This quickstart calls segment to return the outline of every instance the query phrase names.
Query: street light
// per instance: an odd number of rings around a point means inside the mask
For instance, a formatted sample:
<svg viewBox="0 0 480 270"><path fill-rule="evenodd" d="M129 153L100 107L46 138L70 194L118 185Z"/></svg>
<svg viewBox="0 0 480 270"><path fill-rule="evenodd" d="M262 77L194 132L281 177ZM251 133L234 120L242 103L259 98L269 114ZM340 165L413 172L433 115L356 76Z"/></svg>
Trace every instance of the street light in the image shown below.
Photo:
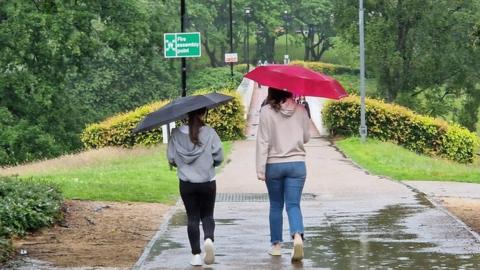
<svg viewBox="0 0 480 270"><path fill-rule="evenodd" d="M363 0L359 0L359 20L360 52L360 89L361 99L360 126L359 131L362 142L366 141L367 133L367 128L365 116L365 57L364 34L364 17Z"/></svg>
<svg viewBox="0 0 480 270"><path fill-rule="evenodd" d="M287 10L285 10L283 14L283 18L285 22L284 31L285 29L285 50L284 63L287 64L288 64L289 61L288 56L288 29L290 18L289 14Z"/></svg>
<svg viewBox="0 0 480 270"><path fill-rule="evenodd" d="M252 15L252 9L249 7L245 7L244 10L246 25L246 46L245 55L245 59L247 66L247 73L249 70L249 65L250 61L249 54L249 19Z"/></svg>
<svg viewBox="0 0 480 270"><path fill-rule="evenodd" d="M181 95L182 97L186 96L186 79L187 75L186 70L187 70L186 65L186 59L187 58L183 57L181 59L181 74L182 90ZM181 0L180 14L181 26L181 32L183 33L185 30L185 23L186 15L185 17L186 9L185 0Z"/></svg>
<svg viewBox="0 0 480 270"><path fill-rule="evenodd" d="M229 17L230 25L229 29L230 41L230 53L233 53L233 29L232 12L232 0L229 0ZM233 81L233 63L230 63L231 73L231 77Z"/></svg>

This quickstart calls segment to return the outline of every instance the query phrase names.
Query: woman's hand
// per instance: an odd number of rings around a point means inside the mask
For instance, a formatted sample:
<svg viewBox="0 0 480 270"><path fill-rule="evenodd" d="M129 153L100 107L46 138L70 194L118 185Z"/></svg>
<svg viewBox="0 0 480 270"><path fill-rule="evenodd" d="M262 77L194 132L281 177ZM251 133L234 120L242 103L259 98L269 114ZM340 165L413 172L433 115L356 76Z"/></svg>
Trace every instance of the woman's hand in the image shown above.
<svg viewBox="0 0 480 270"><path fill-rule="evenodd" d="M257 173L257 176L258 180L263 181L265 181L265 175L263 174Z"/></svg>

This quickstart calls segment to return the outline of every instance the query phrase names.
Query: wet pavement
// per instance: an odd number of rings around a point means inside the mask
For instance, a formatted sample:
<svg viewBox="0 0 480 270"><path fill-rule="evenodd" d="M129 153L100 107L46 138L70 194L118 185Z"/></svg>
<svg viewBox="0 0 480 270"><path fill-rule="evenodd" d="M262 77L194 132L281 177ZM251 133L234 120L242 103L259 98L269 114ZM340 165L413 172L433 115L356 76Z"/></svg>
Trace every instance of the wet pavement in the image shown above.
<svg viewBox="0 0 480 270"><path fill-rule="evenodd" d="M288 238L288 220L284 220L284 244L283 255L279 258L270 257L267 253L269 249L268 204L264 183L255 179L254 166L254 141L236 142L229 162L217 178L219 194L215 212L216 223L215 244L217 252L216 263L210 266L204 265L204 269L480 269L480 238L463 223L429 201L426 197L403 184L368 174L348 160L326 140L318 139L307 145L307 164L308 176L304 192L305 196L302 205L305 228L305 258L302 264L291 264L290 259L291 242ZM171 214L136 265L136 269L202 269L189 267L190 251L186 231L186 218L181 202L172 210Z"/></svg>
<svg viewBox="0 0 480 270"><path fill-rule="evenodd" d="M453 182L423 181L404 181L404 183L430 196L435 197L451 197L471 199L480 199L480 184L468 183Z"/></svg>

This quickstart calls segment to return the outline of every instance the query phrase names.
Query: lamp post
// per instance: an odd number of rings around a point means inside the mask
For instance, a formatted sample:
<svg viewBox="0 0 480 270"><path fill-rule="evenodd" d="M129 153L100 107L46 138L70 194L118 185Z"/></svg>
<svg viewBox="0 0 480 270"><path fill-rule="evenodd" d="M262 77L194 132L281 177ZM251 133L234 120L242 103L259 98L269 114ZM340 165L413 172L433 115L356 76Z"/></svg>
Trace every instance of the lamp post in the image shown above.
<svg viewBox="0 0 480 270"><path fill-rule="evenodd" d="M181 59L181 74L182 90L181 95L182 97L186 96L186 75L187 77L186 70L187 70L186 65L186 59L187 58L183 57ZM181 22L181 32L184 32L185 30L185 13L186 11L185 0L181 0L180 16Z"/></svg>
<svg viewBox="0 0 480 270"><path fill-rule="evenodd" d="M283 18L285 23L284 27L285 33L285 49L284 64L288 64L289 61L288 56L288 29L290 17L288 12L286 9L283 14Z"/></svg>
<svg viewBox="0 0 480 270"><path fill-rule="evenodd" d="M233 53L233 28L232 11L232 0L229 0L229 23L230 21L229 29L230 47L230 53ZM231 75L232 80L233 78L233 63L230 63Z"/></svg>
<svg viewBox="0 0 480 270"><path fill-rule="evenodd" d="M246 46L245 55L245 59L247 66L247 73L249 70L249 65L250 61L249 54L249 18L251 17L252 13L252 9L249 7L245 7L244 10L246 25Z"/></svg>
<svg viewBox="0 0 480 270"><path fill-rule="evenodd" d="M361 99L360 124L359 131L362 142L366 141L367 133L367 128L365 116L365 56L364 33L364 17L363 0L359 0L359 20L360 52L360 89Z"/></svg>

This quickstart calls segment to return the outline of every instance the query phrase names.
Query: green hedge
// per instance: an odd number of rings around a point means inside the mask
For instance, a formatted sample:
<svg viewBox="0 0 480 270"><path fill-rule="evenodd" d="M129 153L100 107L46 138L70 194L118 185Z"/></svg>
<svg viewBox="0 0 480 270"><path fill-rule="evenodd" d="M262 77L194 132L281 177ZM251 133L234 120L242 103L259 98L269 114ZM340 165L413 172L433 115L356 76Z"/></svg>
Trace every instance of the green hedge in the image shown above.
<svg viewBox="0 0 480 270"><path fill-rule="evenodd" d="M479 144L479 139L475 134L456 124L450 124L442 120L416 114L407 108L392 104L388 104L381 101L366 98L366 117L368 129L368 136L382 140L394 142L418 153L450 159L459 162L466 163L473 162L477 148ZM351 96L338 101L334 101L327 103L323 110L323 119L330 132L334 135L339 135L350 136L358 134L360 114L360 99L356 96Z"/></svg>
<svg viewBox="0 0 480 270"><path fill-rule="evenodd" d="M335 75L346 74L357 75L359 74L359 70L358 68L354 68L347 66L333 64L320 62L315 62L297 61L293 61L289 63L292 65L297 65L309 68L309 69L330 75Z"/></svg>
<svg viewBox="0 0 480 270"><path fill-rule="evenodd" d="M22 236L28 231L36 230L42 227L51 225L61 217L61 206L63 199L57 187L50 184L42 183L36 183L25 180L21 180L14 178L0 177L0 247L3 247L0 251L0 261L4 261L8 258L11 248L9 238L15 235Z"/></svg>
<svg viewBox="0 0 480 270"><path fill-rule="evenodd" d="M156 129L149 132L145 132L133 135L131 131L146 115L160 108L169 102L167 100L160 101L145 105L129 112L119 114L109 118L101 122L88 125L81 134L81 139L86 148L99 148L109 146L119 146L130 147L137 144L148 145L152 145L162 141L162 136L161 129Z"/></svg>
<svg viewBox="0 0 480 270"><path fill-rule="evenodd" d="M137 134L131 134L133 129L147 114L160 108L169 102L168 99L143 106L133 111L111 117L102 122L92 124L86 127L81 136L82 141L86 148L99 148L107 146L115 146L130 147L134 145L152 145L162 142L162 133L160 128L150 131ZM223 90L218 92L233 96L235 97L233 101L218 108L209 111L207 121L209 125L216 129L222 140L234 140L243 138L243 131L245 127L244 114L240 96L235 92L231 90ZM210 92L207 90L196 91L195 94L205 93Z"/></svg>
<svg viewBox="0 0 480 270"><path fill-rule="evenodd" d="M232 101L227 104L213 109L208 111L207 119L206 123L216 130L220 137L223 141L236 140L243 139L245 130L246 124L244 117L244 108L242 104L241 97L236 91L225 90L218 92L235 97ZM206 90L200 90L194 93L197 94L206 94L210 92Z"/></svg>

